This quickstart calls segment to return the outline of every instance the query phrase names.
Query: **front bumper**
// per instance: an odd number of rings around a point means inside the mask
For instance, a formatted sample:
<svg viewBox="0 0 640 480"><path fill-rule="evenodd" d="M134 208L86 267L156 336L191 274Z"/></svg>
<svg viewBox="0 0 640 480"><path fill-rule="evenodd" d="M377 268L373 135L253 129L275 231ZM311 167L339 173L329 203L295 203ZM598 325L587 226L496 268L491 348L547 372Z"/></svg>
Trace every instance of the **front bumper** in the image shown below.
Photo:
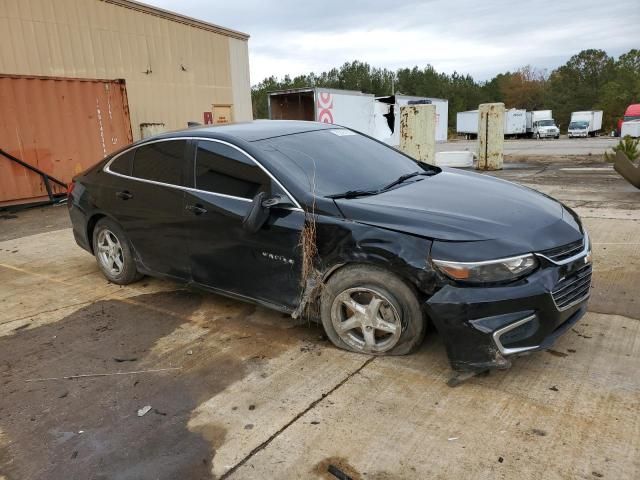
<svg viewBox="0 0 640 480"><path fill-rule="evenodd" d="M584 138L588 137L588 132L586 131L578 131L574 132L568 132L568 136L569 138L580 137L584 137Z"/></svg>
<svg viewBox="0 0 640 480"><path fill-rule="evenodd" d="M541 138L554 138L557 136L559 136L559 132L538 132L538 134L540 137Z"/></svg>
<svg viewBox="0 0 640 480"><path fill-rule="evenodd" d="M590 290L591 274L591 264L588 256L583 256L562 265L541 257L541 266L536 272L516 284L492 287L470 287L447 285L431 297L425 304L425 310L443 338L451 365L457 371L478 371L493 368L509 368L513 357L535 351L547 349L585 314Z"/></svg>

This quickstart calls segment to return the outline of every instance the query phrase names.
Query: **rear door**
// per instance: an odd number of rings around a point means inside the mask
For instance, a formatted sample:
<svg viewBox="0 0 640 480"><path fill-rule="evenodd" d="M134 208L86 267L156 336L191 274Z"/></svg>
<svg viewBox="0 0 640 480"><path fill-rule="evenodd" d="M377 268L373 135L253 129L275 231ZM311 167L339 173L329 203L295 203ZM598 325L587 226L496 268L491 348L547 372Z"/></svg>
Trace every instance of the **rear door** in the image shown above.
<svg viewBox="0 0 640 480"><path fill-rule="evenodd" d="M298 245L305 214L299 209L272 209L269 220L257 233L249 233L243 229L242 222L250 207L252 199L258 192L264 191L269 195L286 193L256 162L235 146L222 141L194 140L194 149L192 177L192 188L185 193L185 208L189 215L188 230L191 271L193 281L203 285L290 309L298 304L300 292L300 258Z"/></svg>
<svg viewBox="0 0 640 480"><path fill-rule="evenodd" d="M116 158L108 167L108 172L119 178L106 196L110 205L105 210L112 214L125 231L140 261L147 270L181 280L189 280L190 267L187 257L188 249L185 226L187 217L184 213L184 190L187 173L187 154L188 140L170 139L144 144Z"/></svg>

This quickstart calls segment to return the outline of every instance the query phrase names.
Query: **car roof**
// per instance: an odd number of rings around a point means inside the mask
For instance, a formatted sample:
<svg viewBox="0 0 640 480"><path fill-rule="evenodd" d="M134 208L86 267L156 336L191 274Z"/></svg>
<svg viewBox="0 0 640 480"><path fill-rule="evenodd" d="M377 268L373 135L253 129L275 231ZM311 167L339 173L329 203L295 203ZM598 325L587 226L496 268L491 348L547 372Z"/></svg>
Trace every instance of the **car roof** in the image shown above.
<svg viewBox="0 0 640 480"><path fill-rule="evenodd" d="M337 128L341 128L335 125L317 122L305 121L279 120L257 120L249 122L213 126L203 126L193 127L183 130L165 133L153 138L197 136L222 139L235 138L250 142L276 137L318 130Z"/></svg>

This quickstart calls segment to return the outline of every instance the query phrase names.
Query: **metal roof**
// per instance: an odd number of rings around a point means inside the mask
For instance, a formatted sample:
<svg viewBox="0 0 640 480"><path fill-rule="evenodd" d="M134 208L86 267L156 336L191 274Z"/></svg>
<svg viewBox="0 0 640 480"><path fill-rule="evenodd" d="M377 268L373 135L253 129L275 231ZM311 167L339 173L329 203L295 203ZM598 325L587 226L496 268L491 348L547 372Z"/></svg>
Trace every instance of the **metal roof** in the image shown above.
<svg viewBox="0 0 640 480"><path fill-rule="evenodd" d="M301 88L283 89L284 90L269 91L268 94L270 96L274 96L286 94L304 93L313 92L317 90L322 90L323 92L338 93L354 95L363 96L374 96L374 94L365 93L357 90L350 90L340 89L321 87L299 87Z"/></svg>
<svg viewBox="0 0 640 480"><path fill-rule="evenodd" d="M216 33L227 36L243 40L249 40L248 34L203 21L163 9L132 0L99 0L108 3L109 3L156 16L173 21Z"/></svg>

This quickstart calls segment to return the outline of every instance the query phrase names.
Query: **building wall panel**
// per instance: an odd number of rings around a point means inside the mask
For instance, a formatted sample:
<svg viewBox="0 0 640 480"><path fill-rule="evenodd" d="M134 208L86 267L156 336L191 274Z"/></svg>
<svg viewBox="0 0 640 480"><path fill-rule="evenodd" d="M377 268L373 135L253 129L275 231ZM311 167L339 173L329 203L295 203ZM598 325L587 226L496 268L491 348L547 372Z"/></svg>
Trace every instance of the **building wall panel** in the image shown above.
<svg viewBox="0 0 640 480"><path fill-rule="evenodd" d="M94 164L110 153L129 144L132 140L125 84L120 81L109 81L0 75L0 149L65 182L69 182L73 176ZM46 188L39 175L0 155L0 205L12 203L24 203L46 195ZM62 187L55 186L54 191L59 192L63 191Z"/></svg>
<svg viewBox="0 0 640 480"><path fill-rule="evenodd" d="M144 123L164 123L168 129L185 128L188 121L203 121L203 113L211 110L214 104L233 104L233 118L238 121L251 120L247 35L222 29L218 31L198 22L152 14L141 5L121 0L0 0L0 73L84 78L126 79L134 139L139 137L139 124Z"/></svg>

